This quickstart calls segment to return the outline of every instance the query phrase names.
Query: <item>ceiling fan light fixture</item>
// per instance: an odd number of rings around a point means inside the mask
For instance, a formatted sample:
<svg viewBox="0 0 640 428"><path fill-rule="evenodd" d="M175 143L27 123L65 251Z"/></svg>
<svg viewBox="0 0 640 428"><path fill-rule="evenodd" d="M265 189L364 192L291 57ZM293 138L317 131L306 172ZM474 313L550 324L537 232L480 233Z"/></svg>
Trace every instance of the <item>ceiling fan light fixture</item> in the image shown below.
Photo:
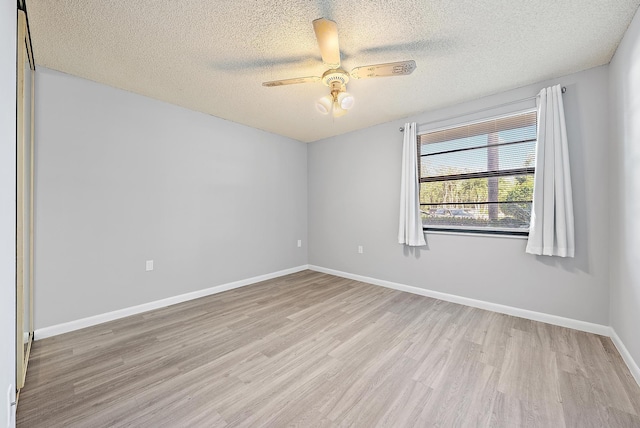
<svg viewBox="0 0 640 428"><path fill-rule="evenodd" d="M340 104L337 102L336 101L333 105L332 114L334 118L340 117L346 115L348 111L340 107Z"/></svg>
<svg viewBox="0 0 640 428"><path fill-rule="evenodd" d="M331 96L327 95L319 99L316 104L316 109L322 114L327 115L332 109L333 100Z"/></svg>
<svg viewBox="0 0 640 428"><path fill-rule="evenodd" d="M313 21L313 27L320 50L323 62L328 68L321 76L311 76L263 82L263 86L272 87L320 81L329 88L330 94L319 99L316 103L316 109L323 115L331 114L334 118L343 116L353 107L355 100L353 96L346 92L346 86L351 78L360 79L366 78L407 75L412 73L416 67L415 61L411 60L357 67L348 72L340 67L340 53L337 24L333 21L325 18L320 18Z"/></svg>
<svg viewBox="0 0 640 428"><path fill-rule="evenodd" d="M353 107L355 101L354 97L350 94L346 92L342 92L337 96L337 101L341 109L348 110Z"/></svg>

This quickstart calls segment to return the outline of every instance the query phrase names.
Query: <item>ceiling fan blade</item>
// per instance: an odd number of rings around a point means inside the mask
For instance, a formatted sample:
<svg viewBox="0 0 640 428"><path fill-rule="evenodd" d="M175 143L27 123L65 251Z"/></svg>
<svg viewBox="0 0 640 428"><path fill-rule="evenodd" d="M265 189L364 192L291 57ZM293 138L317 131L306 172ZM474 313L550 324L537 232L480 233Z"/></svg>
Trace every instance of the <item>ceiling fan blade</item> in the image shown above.
<svg viewBox="0 0 640 428"><path fill-rule="evenodd" d="M307 77L303 77L288 79L272 81L267 82L263 82L262 85L266 87L271 87L287 85L296 84L302 83L317 82L321 80L321 78L316 76L311 76Z"/></svg>
<svg viewBox="0 0 640 428"><path fill-rule="evenodd" d="M383 77L401 75L410 75L416 68L416 64L414 60L413 60L381 64L357 67L352 70L350 74L354 78L359 79L377 77Z"/></svg>
<svg viewBox="0 0 640 428"><path fill-rule="evenodd" d="M340 67L340 55L338 35L337 24L333 21L324 18L320 18L313 21L314 30L320 49L322 58L325 65L333 69Z"/></svg>

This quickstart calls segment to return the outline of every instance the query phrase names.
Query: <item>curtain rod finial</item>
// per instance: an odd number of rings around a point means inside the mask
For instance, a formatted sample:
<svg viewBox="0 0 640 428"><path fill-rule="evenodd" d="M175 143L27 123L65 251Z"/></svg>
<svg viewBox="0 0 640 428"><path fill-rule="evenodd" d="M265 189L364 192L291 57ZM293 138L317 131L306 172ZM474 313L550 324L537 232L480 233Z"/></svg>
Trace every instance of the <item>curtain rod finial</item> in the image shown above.
<svg viewBox="0 0 640 428"><path fill-rule="evenodd" d="M404 132L404 127L400 127L399 130L400 132Z"/></svg>

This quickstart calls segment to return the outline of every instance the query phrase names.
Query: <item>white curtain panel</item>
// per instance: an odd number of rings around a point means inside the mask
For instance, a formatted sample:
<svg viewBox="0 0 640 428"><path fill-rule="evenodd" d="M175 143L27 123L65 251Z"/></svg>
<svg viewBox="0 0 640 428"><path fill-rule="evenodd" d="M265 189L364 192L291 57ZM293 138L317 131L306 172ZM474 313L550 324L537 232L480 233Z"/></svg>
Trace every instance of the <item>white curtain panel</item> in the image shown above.
<svg viewBox="0 0 640 428"><path fill-rule="evenodd" d="M574 257L574 221L567 138L564 113L561 86L557 85L542 90L537 97L538 119L538 143L537 141L533 202L529 235L526 252L538 255Z"/></svg>
<svg viewBox="0 0 640 428"><path fill-rule="evenodd" d="M400 200L400 212L398 242L409 246L426 246L420 213L418 173L417 138L416 123L406 123L404 127L404 137L402 161L401 193Z"/></svg>

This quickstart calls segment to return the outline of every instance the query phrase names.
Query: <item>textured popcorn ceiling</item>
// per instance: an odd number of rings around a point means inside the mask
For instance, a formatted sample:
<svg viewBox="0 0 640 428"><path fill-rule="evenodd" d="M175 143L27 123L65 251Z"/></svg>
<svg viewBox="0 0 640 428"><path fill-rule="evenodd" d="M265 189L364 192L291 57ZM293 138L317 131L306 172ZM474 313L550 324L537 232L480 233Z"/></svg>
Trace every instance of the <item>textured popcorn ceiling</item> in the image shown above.
<svg viewBox="0 0 640 428"><path fill-rule="evenodd" d="M37 64L247 125L308 142L574 72L609 62L640 2L636 0L445 0L321 1L299 0L27 0L34 52ZM261 87L263 81L323 74L324 70L311 21L321 16L337 21L344 68L410 59L417 61L417 70L409 76L350 81L346 89L355 96L356 104L346 116L334 119L316 112L315 101L329 92L320 82L271 88Z"/></svg>

